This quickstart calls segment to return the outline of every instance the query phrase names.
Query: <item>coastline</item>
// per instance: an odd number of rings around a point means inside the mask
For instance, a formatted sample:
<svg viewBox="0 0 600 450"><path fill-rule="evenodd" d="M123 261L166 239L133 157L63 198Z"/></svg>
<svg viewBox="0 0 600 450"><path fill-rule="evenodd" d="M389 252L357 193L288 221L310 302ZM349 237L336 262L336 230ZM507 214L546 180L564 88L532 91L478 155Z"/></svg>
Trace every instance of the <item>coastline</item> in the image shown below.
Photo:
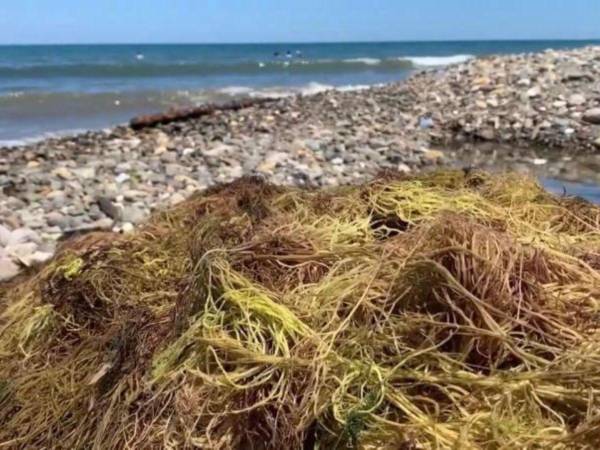
<svg viewBox="0 0 600 450"><path fill-rule="evenodd" d="M50 257L60 237L98 229L129 231L155 209L183 201L192 192L248 174L257 174L275 183L289 185L333 185L361 183L383 169L413 172L467 160L475 144L484 164L492 155L499 165L508 160L556 171L555 177L569 171L575 155L582 155L600 165L600 77L600 47L586 47L575 50L483 57L443 68L421 71L405 81L353 91L329 90L311 95L287 97L236 111L220 111L195 119L170 123L136 131L126 126L41 141L28 145L0 149L0 184L4 194L0 202L0 261L12 261L12 271L18 271L18 265L34 265ZM553 165L550 151L564 167Z"/></svg>

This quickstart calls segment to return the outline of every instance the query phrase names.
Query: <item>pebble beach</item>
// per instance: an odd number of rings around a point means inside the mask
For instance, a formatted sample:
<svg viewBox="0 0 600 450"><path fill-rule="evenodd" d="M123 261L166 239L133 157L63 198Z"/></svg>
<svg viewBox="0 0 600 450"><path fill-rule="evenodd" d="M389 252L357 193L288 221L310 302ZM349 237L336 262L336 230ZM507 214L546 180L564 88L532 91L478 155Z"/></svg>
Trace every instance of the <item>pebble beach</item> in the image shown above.
<svg viewBox="0 0 600 450"><path fill-rule="evenodd" d="M49 139L23 146L0 148L0 282L12 278L23 269L48 261L62 238L96 229L128 233L155 210L181 202L194 192L247 175L257 175L280 185L323 186L360 183L384 169L410 173L443 166L499 168L536 168L551 178L600 182L600 47L586 47L575 50L483 57L443 68L423 71L402 82L350 90L328 90L310 95L289 96L236 111L218 111L204 117L136 130L123 126L61 138Z"/></svg>

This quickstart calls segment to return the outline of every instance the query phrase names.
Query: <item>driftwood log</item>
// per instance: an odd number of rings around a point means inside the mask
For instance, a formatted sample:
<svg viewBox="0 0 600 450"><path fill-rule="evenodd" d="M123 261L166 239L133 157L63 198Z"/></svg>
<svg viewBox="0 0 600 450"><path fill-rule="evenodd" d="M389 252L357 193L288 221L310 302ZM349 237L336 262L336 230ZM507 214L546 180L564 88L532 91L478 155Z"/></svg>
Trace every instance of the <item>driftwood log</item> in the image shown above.
<svg viewBox="0 0 600 450"><path fill-rule="evenodd" d="M265 98L259 98L255 99L244 99L221 104L208 103L195 108L186 108L172 109L162 113L156 114L138 116L130 120L130 127L136 130L144 128L151 127L176 121L191 119L213 114L219 111L236 111L242 109L275 101L275 99Z"/></svg>

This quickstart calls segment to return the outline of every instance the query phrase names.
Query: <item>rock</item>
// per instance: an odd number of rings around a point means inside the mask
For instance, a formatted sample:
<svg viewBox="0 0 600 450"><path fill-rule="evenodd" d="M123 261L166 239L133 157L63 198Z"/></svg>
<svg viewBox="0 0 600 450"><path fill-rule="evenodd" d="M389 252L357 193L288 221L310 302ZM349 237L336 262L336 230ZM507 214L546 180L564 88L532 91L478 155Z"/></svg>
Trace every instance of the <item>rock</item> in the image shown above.
<svg viewBox="0 0 600 450"><path fill-rule="evenodd" d="M593 143L593 144L596 148L600 149L600 137L596 139Z"/></svg>
<svg viewBox="0 0 600 450"><path fill-rule="evenodd" d="M172 177L181 173L186 172L184 168L178 164L172 163L165 165L165 174L168 176Z"/></svg>
<svg viewBox="0 0 600 450"><path fill-rule="evenodd" d="M67 225L67 220L64 215L56 211L54 211L47 214L46 215L46 221L47 223L50 227L57 226L61 228L65 228Z"/></svg>
<svg viewBox="0 0 600 450"><path fill-rule="evenodd" d="M541 94L541 88L538 86L534 86L527 91L526 95L530 98L536 98L540 96Z"/></svg>
<svg viewBox="0 0 600 450"><path fill-rule="evenodd" d="M146 218L147 214L143 207L136 205L129 206L125 206L123 209L121 219L125 222L129 222L135 224L139 223Z"/></svg>
<svg viewBox="0 0 600 450"><path fill-rule="evenodd" d="M10 281L9 280L15 277L19 274L19 268L13 261L8 258L0 258L0 282Z"/></svg>
<svg viewBox="0 0 600 450"><path fill-rule="evenodd" d="M21 259L21 262L28 267L37 266L35 265L40 265L48 261L52 258L53 254L49 252L36 251L32 254L26 257Z"/></svg>
<svg viewBox="0 0 600 450"><path fill-rule="evenodd" d="M424 158L429 161L432 162L437 162L442 159L444 158L444 153L440 151L436 150L426 149L423 153Z"/></svg>
<svg viewBox="0 0 600 450"><path fill-rule="evenodd" d="M94 229L103 230L109 230L113 227L114 221L110 218L104 218L96 221L90 224L90 227L93 227Z"/></svg>
<svg viewBox="0 0 600 450"><path fill-rule="evenodd" d="M121 184L127 181L131 178L129 174L125 173L120 173L115 177L115 181L119 184Z"/></svg>
<svg viewBox="0 0 600 450"><path fill-rule="evenodd" d="M411 172L411 168L407 165L403 163L401 163L397 166L397 170L402 173L409 173Z"/></svg>
<svg viewBox="0 0 600 450"><path fill-rule="evenodd" d="M120 231L127 234L130 233L132 233L135 229L134 225L130 223L124 223L121 228Z"/></svg>
<svg viewBox="0 0 600 450"><path fill-rule="evenodd" d="M579 106L585 104L586 100L585 96L581 94L574 94L569 97L568 101L568 105L571 106Z"/></svg>
<svg viewBox="0 0 600 450"><path fill-rule="evenodd" d="M87 179L92 179L96 177L96 169L93 167L81 167L83 168L72 169L72 173L76 175L78 178Z"/></svg>
<svg viewBox="0 0 600 450"><path fill-rule="evenodd" d="M586 80L587 81L593 81L593 77L583 72L577 67L570 67L563 70L564 75L562 81L566 82Z"/></svg>
<svg viewBox="0 0 600 450"><path fill-rule="evenodd" d="M73 178L73 175L71 171L65 167L60 167L53 170L52 174L64 180L69 180Z"/></svg>
<svg viewBox="0 0 600 450"><path fill-rule="evenodd" d="M172 205L176 205L184 201L185 201L186 197L183 195L179 193L174 193L169 200L169 204Z"/></svg>
<svg viewBox="0 0 600 450"><path fill-rule="evenodd" d="M104 218L88 224L84 224L78 227L73 228L65 230L62 234L63 238L67 238L74 235L98 231L108 231L112 229L114 224L113 220L109 218Z"/></svg>
<svg viewBox="0 0 600 450"><path fill-rule="evenodd" d="M110 198L106 197L101 197L97 199L97 203L101 211L105 214L110 218L116 220L121 220L122 214L122 206L114 202Z"/></svg>
<svg viewBox="0 0 600 450"><path fill-rule="evenodd" d="M0 247L4 247L8 245L11 240L12 233L9 229L2 225L0 225Z"/></svg>
<svg viewBox="0 0 600 450"><path fill-rule="evenodd" d="M491 141L495 139L495 133L493 129L488 127L478 131L477 134L478 137L484 140Z"/></svg>
<svg viewBox="0 0 600 450"><path fill-rule="evenodd" d="M12 244L5 247L5 250L8 255L16 261L21 261L33 254L38 248L38 245L32 242L28 242L26 243Z"/></svg>
<svg viewBox="0 0 600 450"><path fill-rule="evenodd" d="M547 164L548 160L547 159L539 158L535 158L531 160L531 163L534 165L539 166Z"/></svg>
<svg viewBox="0 0 600 450"><path fill-rule="evenodd" d="M421 117L419 121L419 127L422 129L429 129L433 127L434 125L433 119L430 117Z"/></svg>
<svg viewBox="0 0 600 450"><path fill-rule="evenodd" d="M600 125L600 108L594 108L589 110L588 110L583 114L582 119L584 121L589 123L594 124Z"/></svg>
<svg viewBox="0 0 600 450"><path fill-rule="evenodd" d="M39 245L42 241L38 233L30 229L26 228L17 228L11 232L10 238L7 245L12 245L31 242Z"/></svg>
<svg viewBox="0 0 600 450"><path fill-rule="evenodd" d="M161 162L166 163L175 163L177 160L177 153L173 151L167 151L169 152L162 153L160 157Z"/></svg>

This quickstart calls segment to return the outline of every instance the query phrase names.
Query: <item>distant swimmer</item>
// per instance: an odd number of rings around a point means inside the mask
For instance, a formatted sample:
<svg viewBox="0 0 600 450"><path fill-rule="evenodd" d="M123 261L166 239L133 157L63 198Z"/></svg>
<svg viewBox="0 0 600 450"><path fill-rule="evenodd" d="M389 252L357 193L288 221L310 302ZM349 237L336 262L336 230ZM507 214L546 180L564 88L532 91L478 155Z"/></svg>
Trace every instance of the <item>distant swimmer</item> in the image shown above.
<svg viewBox="0 0 600 450"><path fill-rule="evenodd" d="M286 58L292 58L292 54L291 51L288 50L286 53Z"/></svg>
<svg viewBox="0 0 600 450"><path fill-rule="evenodd" d="M278 52L274 52L273 55L274 57L278 58L280 55L280 53Z"/></svg>

